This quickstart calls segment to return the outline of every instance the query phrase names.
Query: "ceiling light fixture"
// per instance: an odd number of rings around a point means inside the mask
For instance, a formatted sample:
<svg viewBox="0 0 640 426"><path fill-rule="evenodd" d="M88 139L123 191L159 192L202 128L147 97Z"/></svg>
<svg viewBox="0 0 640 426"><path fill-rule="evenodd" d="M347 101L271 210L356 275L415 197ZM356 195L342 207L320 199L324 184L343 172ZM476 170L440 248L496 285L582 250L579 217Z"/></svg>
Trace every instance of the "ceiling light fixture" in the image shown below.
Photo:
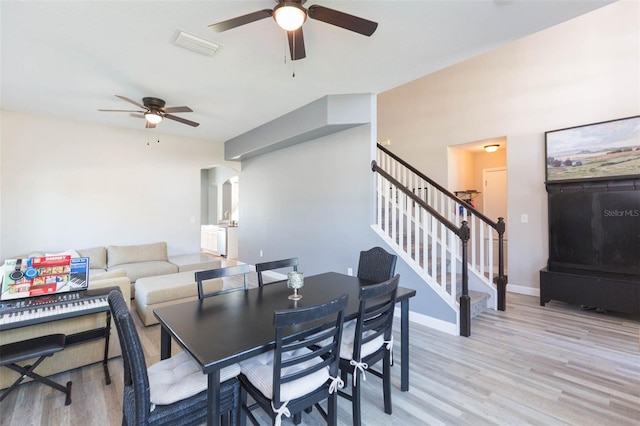
<svg viewBox="0 0 640 426"><path fill-rule="evenodd" d="M485 145L484 147L484 150L488 153L492 153L497 151L499 147L499 145L497 144L493 144L489 145Z"/></svg>
<svg viewBox="0 0 640 426"><path fill-rule="evenodd" d="M161 122L163 117L157 113L151 111L144 114L145 119L150 123L155 124L157 124Z"/></svg>
<svg viewBox="0 0 640 426"><path fill-rule="evenodd" d="M273 17L280 27L287 31L294 31L301 27L306 20L307 16L305 9L297 2L286 2L279 3L273 10Z"/></svg>

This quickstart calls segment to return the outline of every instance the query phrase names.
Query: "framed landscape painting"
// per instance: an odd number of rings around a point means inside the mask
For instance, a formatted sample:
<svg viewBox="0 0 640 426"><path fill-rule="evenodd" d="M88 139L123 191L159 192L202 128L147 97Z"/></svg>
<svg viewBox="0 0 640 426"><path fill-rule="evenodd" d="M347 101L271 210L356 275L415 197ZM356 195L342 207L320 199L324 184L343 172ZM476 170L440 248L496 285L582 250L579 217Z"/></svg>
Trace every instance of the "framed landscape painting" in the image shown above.
<svg viewBox="0 0 640 426"><path fill-rule="evenodd" d="M620 119L563 129L545 132L546 154L546 182L599 178L607 178L640 175L640 116L635 116Z"/></svg>

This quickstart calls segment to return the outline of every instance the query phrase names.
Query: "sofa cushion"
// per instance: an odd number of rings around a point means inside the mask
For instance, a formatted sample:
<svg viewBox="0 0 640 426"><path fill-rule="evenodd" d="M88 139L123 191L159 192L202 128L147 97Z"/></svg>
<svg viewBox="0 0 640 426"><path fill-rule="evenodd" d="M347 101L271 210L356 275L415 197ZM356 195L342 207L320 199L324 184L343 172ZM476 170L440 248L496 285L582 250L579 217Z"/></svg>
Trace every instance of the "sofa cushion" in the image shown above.
<svg viewBox="0 0 640 426"><path fill-rule="evenodd" d="M136 282L139 278L149 277L158 275L173 274L178 272L178 267L175 265L167 261L147 261L143 262L119 264L115 269L121 269L125 271L132 283ZM110 265L109 270L112 270Z"/></svg>
<svg viewBox="0 0 640 426"><path fill-rule="evenodd" d="M154 305L165 301L178 300L198 295L197 285L195 281L195 273L191 271L166 275L143 278L136 282L135 291L136 302L142 306ZM204 291L208 293L223 290L223 283L222 279L212 279L203 282Z"/></svg>
<svg viewBox="0 0 640 426"><path fill-rule="evenodd" d="M105 247L94 247L78 250L77 249L77 253L82 257L88 257L90 260L90 269L99 269L106 270L107 266L107 251Z"/></svg>
<svg viewBox="0 0 640 426"><path fill-rule="evenodd" d="M91 268L89 272L90 276L90 278L93 278L101 275L106 273L107 271L108 270L104 269Z"/></svg>
<svg viewBox="0 0 640 426"><path fill-rule="evenodd" d="M154 261L167 261L168 259L166 242L158 242L149 244L121 246L109 246L107 250L108 254L107 258L109 269L117 265ZM132 281L136 281L131 276Z"/></svg>
<svg viewBox="0 0 640 426"><path fill-rule="evenodd" d="M109 271L105 271L102 273L98 273L94 276L95 275L91 275L91 271L94 271L92 270L90 271L90 280L93 281L98 281L107 279L123 277L127 277L126 272L122 269L116 269Z"/></svg>
<svg viewBox="0 0 640 426"><path fill-rule="evenodd" d="M195 254L188 254L168 257L168 261L178 266L180 272L217 269L221 267L221 261L200 253Z"/></svg>

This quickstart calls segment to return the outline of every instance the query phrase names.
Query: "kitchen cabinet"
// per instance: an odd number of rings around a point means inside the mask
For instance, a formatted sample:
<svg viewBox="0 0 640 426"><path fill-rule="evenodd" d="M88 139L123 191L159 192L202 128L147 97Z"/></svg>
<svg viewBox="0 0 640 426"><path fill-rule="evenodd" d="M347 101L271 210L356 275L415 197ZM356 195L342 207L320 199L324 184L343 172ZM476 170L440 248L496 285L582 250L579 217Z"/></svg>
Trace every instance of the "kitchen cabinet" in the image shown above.
<svg viewBox="0 0 640 426"><path fill-rule="evenodd" d="M203 225L201 228L201 249L205 252L214 254L218 254L218 227L215 225Z"/></svg>
<svg viewBox="0 0 640 426"><path fill-rule="evenodd" d="M231 259L238 258L238 226L203 225L201 228L201 249L205 252L222 256Z"/></svg>

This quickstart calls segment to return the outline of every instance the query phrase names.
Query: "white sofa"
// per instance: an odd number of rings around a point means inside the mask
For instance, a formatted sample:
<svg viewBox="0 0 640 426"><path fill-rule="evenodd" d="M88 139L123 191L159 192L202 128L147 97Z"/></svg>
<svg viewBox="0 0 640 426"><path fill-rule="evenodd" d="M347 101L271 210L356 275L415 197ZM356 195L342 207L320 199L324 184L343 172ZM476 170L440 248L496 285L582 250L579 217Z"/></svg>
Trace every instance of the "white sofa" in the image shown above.
<svg viewBox="0 0 640 426"><path fill-rule="evenodd" d="M140 278L167 275L189 270L201 270L212 269L220 267L220 262L210 257L198 253L168 257L166 241L146 244L136 245L120 245L100 246L76 250L70 249L62 252L48 251L37 251L24 255L14 256L18 258L37 257L56 254L69 254L73 256L88 257L90 261L90 269L89 280L91 289L93 279L109 271L123 270L131 283L130 296L134 297L135 282Z"/></svg>

